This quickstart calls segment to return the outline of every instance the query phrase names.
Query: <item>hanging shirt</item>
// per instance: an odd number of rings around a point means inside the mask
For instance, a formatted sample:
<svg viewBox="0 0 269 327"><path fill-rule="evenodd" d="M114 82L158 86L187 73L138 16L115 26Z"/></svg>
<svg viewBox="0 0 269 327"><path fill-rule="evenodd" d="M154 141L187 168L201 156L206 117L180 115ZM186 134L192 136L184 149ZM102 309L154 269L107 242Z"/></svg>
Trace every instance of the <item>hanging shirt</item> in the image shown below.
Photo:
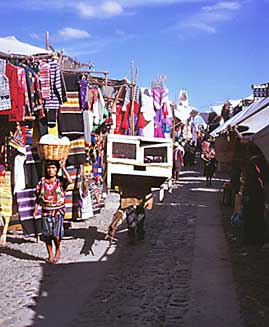
<svg viewBox="0 0 269 327"><path fill-rule="evenodd" d="M50 78L51 82L50 89L50 94L51 92L50 99L45 100L45 108L47 109L48 113L48 125L52 126L56 126L56 121L59 108L62 103L62 94L61 79L60 68L59 64L55 61L51 61L50 63L49 61L50 69Z"/></svg>
<svg viewBox="0 0 269 327"><path fill-rule="evenodd" d="M0 76L0 111L2 110L6 110L11 109L10 90L9 84L9 80L7 76L5 75L6 73L6 61L2 59L0 59L1 60L0 65L1 69Z"/></svg>
<svg viewBox="0 0 269 327"><path fill-rule="evenodd" d="M24 163L26 159L26 155L24 155L20 154L15 157L14 166L14 189L13 193L16 194L17 192L22 190L26 188L26 182L24 168Z"/></svg>
<svg viewBox="0 0 269 327"><path fill-rule="evenodd" d="M50 67L49 63L45 62L41 62L39 66L39 76L41 89L42 97L45 101L46 100L50 99L51 94L50 81Z"/></svg>

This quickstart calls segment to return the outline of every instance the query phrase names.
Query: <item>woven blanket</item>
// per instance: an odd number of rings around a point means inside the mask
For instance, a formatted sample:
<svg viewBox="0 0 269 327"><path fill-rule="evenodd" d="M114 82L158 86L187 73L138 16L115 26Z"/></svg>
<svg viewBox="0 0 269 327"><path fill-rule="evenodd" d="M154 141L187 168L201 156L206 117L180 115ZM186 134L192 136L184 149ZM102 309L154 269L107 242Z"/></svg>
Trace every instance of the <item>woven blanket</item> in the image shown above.
<svg viewBox="0 0 269 327"><path fill-rule="evenodd" d="M33 212L35 204L36 197L35 194L36 188L31 188L33 189L27 189L17 192L17 197L18 211L21 225L22 225L23 232L25 236L33 236L40 235L41 233L41 217L40 212L39 210L38 215L36 219L33 218Z"/></svg>
<svg viewBox="0 0 269 327"><path fill-rule="evenodd" d="M85 143L85 142L84 138L81 138L71 141L71 145L68 159L67 163L68 167L69 165L78 166L86 162Z"/></svg>

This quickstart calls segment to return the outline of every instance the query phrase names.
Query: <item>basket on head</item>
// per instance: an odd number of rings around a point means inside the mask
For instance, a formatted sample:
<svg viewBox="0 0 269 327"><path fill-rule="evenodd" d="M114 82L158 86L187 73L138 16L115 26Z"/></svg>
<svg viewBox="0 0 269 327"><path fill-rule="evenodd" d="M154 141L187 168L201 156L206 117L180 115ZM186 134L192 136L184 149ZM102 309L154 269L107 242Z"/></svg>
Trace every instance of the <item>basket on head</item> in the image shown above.
<svg viewBox="0 0 269 327"><path fill-rule="evenodd" d="M40 144L39 142L38 147L39 156L43 159L46 160L59 160L67 158L69 153L70 147L70 145L56 144Z"/></svg>

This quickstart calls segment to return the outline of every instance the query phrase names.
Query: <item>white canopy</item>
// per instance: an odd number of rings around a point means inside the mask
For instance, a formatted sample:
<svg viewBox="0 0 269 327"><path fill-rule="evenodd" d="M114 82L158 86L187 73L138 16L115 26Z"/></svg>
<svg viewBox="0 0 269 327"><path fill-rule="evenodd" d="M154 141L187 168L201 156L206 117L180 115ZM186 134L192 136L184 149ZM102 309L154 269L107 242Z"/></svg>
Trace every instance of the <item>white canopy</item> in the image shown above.
<svg viewBox="0 0 269 327"><path fill-rule="evenodd" d="M264 110L259 111L255 114L244 120L239 126L244 126L248 128L246 132L245 133L250 134L250 133L253 134L257 133L269 124L269 106L268 106L263 109ZM244 133L243 131L242 135L244 135Z"/></svg>
<svg viewBox="0 0 269 327"><path fill-rule="evenodd" d="M214 130L210 133L213 137L216 137L220 132L225 130L230 124L230 126L241 125L245 125L244 121L252 116L253 116L252 123L256 119L258 120L257 121L261 119L259 115L255 119L254 115L261 110L264 110L269 104L269 97L258 100L250 105L245 109L236 114L236 115L232 117L220 126ZM257 129L259 127L252 127ZM266 115L262 115L263 118Z"/></svg>
<svg viewBox="0 0 269 327"><path fill-rule="evenodd" d="M0 52L7 54L21 55L32 56L30 55L41 54L46 54L50 52L51 51L45 50L47 49L37 47L20 41L13 36L10 36L6 37L0 37Z"/></svg>
<svg viewBox="0 0 269 327"><path fill-rule="evenodd" d="M269 125L268 125L262 129L257 133L253 136L253 141L260 149L263 153L268 163L269 161L269 145L268 147L269 141Z"/></svg>
<svg viewBox="0 0 269 327"><path fill-rule="evenodd" d="M174 113L175 117L179 119L184 123L189 119L190 115L190 114L194 108L189 106L179 105L177 105L174 111Z"/></svg>

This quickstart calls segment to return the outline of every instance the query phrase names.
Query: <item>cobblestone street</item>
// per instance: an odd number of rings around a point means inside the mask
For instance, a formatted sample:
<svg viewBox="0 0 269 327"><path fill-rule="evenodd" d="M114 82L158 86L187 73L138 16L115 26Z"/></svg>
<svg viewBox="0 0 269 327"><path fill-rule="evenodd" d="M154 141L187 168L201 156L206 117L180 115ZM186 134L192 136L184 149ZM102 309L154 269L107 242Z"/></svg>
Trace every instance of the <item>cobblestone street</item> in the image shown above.
<svg viewBox="0 0 269 327"><path fill-rule="evenodd" d="M144 241L134 245L129 245L125 223L118 230L117 235L118 241L110 247L104 233L118 204L118 194L110 194L106 210L100 215L88 222L76 223L68 233L69 238L63 240L62 263L57 265L49 265L44 263L43 259L46 255L45 246L32 240L26 240L18 235L10 235L7 247L0 249L1 257L0 275L5 277L1 279L1 314L0 326L10 327L43 326L159 326L230 326L237 327L241 326L228 255L226 250L223 234L219 239L214 230L221 225L218 208L218 192L222 182L215 179L212 188L205 188L205 179L196 171L183 171L179 182L173 185L173 193L166 193L164 201L155 203L154 208L146 212L146 236ZM209 213L217 220L212 222ZM221 321L227 316L226 322Z"/></svg>

